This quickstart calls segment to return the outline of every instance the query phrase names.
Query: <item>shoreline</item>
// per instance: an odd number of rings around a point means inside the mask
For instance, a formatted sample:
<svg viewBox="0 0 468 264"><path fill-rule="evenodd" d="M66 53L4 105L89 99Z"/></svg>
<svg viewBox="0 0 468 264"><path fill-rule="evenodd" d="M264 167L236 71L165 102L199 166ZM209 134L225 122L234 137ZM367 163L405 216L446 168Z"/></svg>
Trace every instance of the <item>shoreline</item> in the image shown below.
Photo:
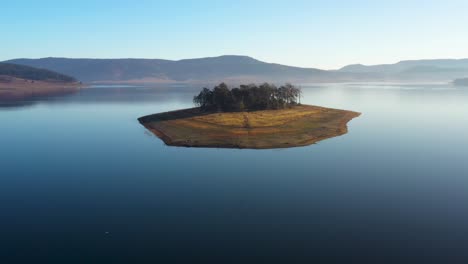
<svg viewBox="0 0 468 264"><path fill-rule="evenodd" d="M247 115L263 114L268 111L270 115L275 115L277 111L281 112L284 110L269 110L249 112L219 113L213 112L205 113L196 108L185 109L145 116L138 119L142 125L169 146L182 147L252 149L277 149L308 146L329 138L340 136L348 133L348 123L353 119L359 117L361 113L350 111L313 106L304 105L294 107L292 111L314 110L318 113L306 115L294 120L289 120L279 125L243 128L211 123L204 120L193 120L198 119L208 118L212 115ZM182 132L188 129L193 129L192 133ZM326 117L332 115L335 117Z"/></svg>
<svg viewBox="0 0 468 264"><path fill-rule="evenodd" d="M13 101L24 100L29 98L47 96L56 96L69 94L74 93L78 91L82 88L85 88L86 86L79 82L68 82L46 81L35 81L22 79L18 78L1 76L0 81L0 101L7 101L5 102Z"/></svg>

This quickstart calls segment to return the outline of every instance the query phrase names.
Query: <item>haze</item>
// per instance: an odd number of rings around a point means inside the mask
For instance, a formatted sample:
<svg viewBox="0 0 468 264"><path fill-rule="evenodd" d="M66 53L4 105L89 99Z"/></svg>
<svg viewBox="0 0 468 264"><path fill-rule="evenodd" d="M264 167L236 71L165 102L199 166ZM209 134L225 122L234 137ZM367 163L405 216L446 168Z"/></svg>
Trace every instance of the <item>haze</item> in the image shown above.
<svg viewBox="0 0 468 264"><path fill-rule="evenodd" d="M2 38L2 49L9 51L0 54L0 61L17 58L63 57L82 58L153 58L172 59L195 58L228 54L247 55L264 61L296 66L335 69L353 63L372 64L390 63L410 59L466 58L468 42L466 33L468 2L460 0L446 1L284 1L168 1L140 1L136 4L129 1L82 1L76 2L50 0L46 1L9 1L2 4L2 19L0 30L9 34Z"/></svg>

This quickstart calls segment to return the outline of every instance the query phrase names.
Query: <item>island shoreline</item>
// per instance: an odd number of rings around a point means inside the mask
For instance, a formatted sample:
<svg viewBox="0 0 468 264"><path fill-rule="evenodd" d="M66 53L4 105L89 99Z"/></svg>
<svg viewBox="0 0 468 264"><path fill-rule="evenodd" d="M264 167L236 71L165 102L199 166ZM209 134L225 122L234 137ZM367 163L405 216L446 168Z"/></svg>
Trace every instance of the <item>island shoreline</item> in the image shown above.
<svg viewBox="0 0 468 264"><path fill-rule="evenodd" d="M190 120L190 118L199 116L220 115L224 114L214 111L204 112L197 108L191 108L160 113L141 117L138 120L142 125L169 146L195 148L220 148L243 149L281 149L295 147L302 147L311 145L329 138L343 135L348 133L348 128L347 124L353 119L359 117L361 113L350 111L321 107L317 106L301 105L295 109L310 108L327 112L337 112L341 115L335 120L331 120L336 124L332 127L326 122L323 127L319 127L314 130L304 132L309 134L305 140L281 144L272 143L271 145L239 144L233 143L234 138L228 135L227 142L221 143L204 143L200 141L194 141L189 138L185 140L174 140L170 133L161 127L155 124L155 122L171 122L171 120ZM244 128L243 133L247 135L243 138L248 138L252 130L255 135L255 128ZM236 112L237 114L266 112L264 111L253 111L251 112ZM265 126L261 129L267 129L278 128L279 126ZM282 134L281 132L275 135L287 137L290 132ZM298 120L293 120L284 123L295 122ZM280 110L266 110L269 111L282 111ZM261 141L261 136L256 136ZM310 116L306 116L302 118L307 118Z"/></svg>

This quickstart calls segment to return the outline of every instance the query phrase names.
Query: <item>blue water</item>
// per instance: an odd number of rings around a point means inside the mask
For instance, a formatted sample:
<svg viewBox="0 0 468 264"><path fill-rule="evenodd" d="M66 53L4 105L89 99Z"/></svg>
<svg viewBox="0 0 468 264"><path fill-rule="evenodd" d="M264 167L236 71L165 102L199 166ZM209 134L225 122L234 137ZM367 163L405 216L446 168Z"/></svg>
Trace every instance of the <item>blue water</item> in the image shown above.
<svg viewBox="0 0 468 264"><path fill-rule="evenodd" d="M276 150L203 149L168 147L141 126L136 119L147 114L190 107L193 92L178 88L164 90L139 87L95 87L67 97L39 99L0 109L0 263L249 263L323 263L358 260L362 263L394 263L431 261L446 263L468 259L468 91L442 85L419 85L339 84L333 85L304 85L302 102L361 112L362 116L350 122L348 134L305 147Z"/></svg>

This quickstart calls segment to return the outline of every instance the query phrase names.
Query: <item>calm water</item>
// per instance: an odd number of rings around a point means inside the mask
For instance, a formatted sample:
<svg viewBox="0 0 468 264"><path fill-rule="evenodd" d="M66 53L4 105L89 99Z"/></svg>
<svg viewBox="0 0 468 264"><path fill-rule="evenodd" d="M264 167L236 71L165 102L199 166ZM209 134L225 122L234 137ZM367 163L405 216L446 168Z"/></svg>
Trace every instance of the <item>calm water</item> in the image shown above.
<svg viewBox="0 0 468 264"><path fill-rule="evenodd" d="M0 108L0 263L174 263L205 263L211 261L219 263L271 262L302 263L362 260L375 263L430 260L442 263L454 263L468 257L468 91L440 85L343 85L305 86L303 102L362 112L362 116L349 123L349 134L306 147L277 150L193 149L168 147L138 124L137 118L152 113L190 107L193 92L176 86L172 91L132 87L96 87L72 96L26 103L22 106Z"/></svg>

